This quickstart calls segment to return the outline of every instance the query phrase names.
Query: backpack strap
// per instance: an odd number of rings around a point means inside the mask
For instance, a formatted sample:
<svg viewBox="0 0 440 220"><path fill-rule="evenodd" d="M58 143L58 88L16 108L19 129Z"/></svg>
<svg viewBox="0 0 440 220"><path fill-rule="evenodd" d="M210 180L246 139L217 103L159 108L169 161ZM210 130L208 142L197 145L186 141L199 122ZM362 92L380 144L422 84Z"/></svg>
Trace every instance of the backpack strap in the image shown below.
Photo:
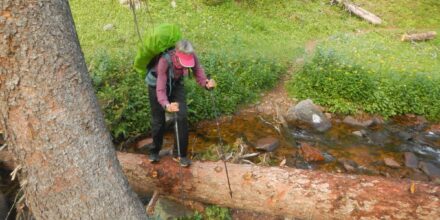
<svg viewBox="0 0 440 220"><path fill-rule="evenodd" d="M168 81L167 79L168 87L169 87L168 96L170 96L172 92L172 88L174 84L173 82L174 76L174 70L173 65L169 51L168 51L164 53L163 56L166 60L168 64Z"/></svg>

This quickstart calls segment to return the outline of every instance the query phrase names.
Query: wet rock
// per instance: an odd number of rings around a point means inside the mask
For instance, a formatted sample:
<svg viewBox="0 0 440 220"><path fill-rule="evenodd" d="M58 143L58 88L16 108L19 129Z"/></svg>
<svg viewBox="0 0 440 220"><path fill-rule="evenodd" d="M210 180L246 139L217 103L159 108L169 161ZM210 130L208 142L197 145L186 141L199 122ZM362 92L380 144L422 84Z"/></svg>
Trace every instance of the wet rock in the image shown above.
<svg viewBox="0 0 440 220"><path fill-rule="evenodd" d="M347 172L355 172L357 170L358 164L355 162L351 160L339 160L339 164L340 162L344 168Z"/></svg>
<svg viewBox="0 0 440 220"><path fill-rule="evenodd" d="M428 131L424 133L424 137L428 140L436 142L434 141L440 141L440 133L439 133L432 131Z"/></svg>
<svg viewBox="0 0 440 220"><path fill-rule="evenodd" d="M326 162L331 162L335 161L335 159L331 154L324 152L322 154L325 159Z"/></svg>
<svg viewBox="0 0 440 220"><path fill-rule="evenodd" d="M318 149L307 144L302 144L300 148L300 152L305 161L312 162L324 161L325 159L325 158L322 153Z"/></svg>
<svg viewBox="0 0 440 220"><path fill-rule="evenodd" d="M424 181L429 181L429 177L422 172L423 171L418 170L414 170L414 172L411 172L408 176L411 180Z"/></svg>
<svg viewBox="0 0 440 220"><path fill-rule="evenodd" d="M105 31L109 31L114 29L114 25L112 24L107 24L103 26L103 30Z"/></svg>
<svg viewBox="0 0 440 220"><path fill-rule="evenodd" d="M384 130L380 130L382 131L373 132L368 134L367 136L369 140L368 142L371 144L381 146L383 146L390 141L389 138L389 132L388 132Z"/></svg>
<svg viewBox="0 0 440 220"><path fill-rule="evenodd" d="M278 139L271 137L266 137L268 138L259 139L256 144L256 149L261 150L263 150L267 152L272 152L278 148L280 143Z"/></svg>
<svg viewBox="0 0 440 220"><path fill-rule="evenodd" d="M432 178L440 178L440 168L439 168L433 164L428 162L420 162L419 164L419 168L429 176Z"/></svg>
<svg viewBox="0 0 440 220"><path fill-rule="evenodd" d="M345 123L349 125L363 127L368 127L372 125L373 125L374 121L372 119L364 120L359 120L351 116L346 116L343 121Z"/></svg>
<svg viewBox="0 0 440 220"><path fill-rule="evenodd" d="M399 168L401 167L400 164L393 159L391 158L384 158L384 161L385 165L393 168Z"/></svg>
<svg viewBox="0 0 440 220"><path fill-rule="evenodd" d="M360 131L353 131L352 134L359 137L363 137L364 136L364 132Z"/></svg>
<svg viewBox="0 0 440 220"><path fill-rule="evenodd" d="M312 100L308 99L300 102L295 106L290 108L287 113L286 118L289 122L293 122L297 120L301 121L313 126L318 131L322 132L326 131L331 128L331 123L328 119L323 113L318 106L314 104Z"/></svg>
<svg viewBox="0 0 440 220"><path fill-rule="evenodd" d="M408 132L404 131L398 131L397 134L398 137L405 141L408 141L413 139L413 135Z"/></svg>
<svg viewBox="0 0 440 220"><path fill-rule="evenodd" d="M329 119L333 118L332 117L332 114L330 113L325 113L325 116Z"/></svg>
<svg viewBox="0 0 440 220"><path fill-rule="evenodd" d="M193 212L181 204L168 199L163 198L159 198L156 204L154 214L157 219L168 220L174 219L182 217L189 216L193 215Z"/></svg>
<svg viewBox="0 0 440 220"><path fill-rule="evenodd" d="M153 144L153 139L151 138L147 138L143 139L137 142L135 146L136 146L137 149L144 148L144 147L148 147Z"/></svg>
<svg viewBox="0 0 440 220"><path fill-rule="evenodd" d="M381 117L374 117L373 120L373 125L381 125L385 123L384 119Z"/></svg>
<svg viewBox="0 0 440 220"><path fill-rule="evenodd" d="M405 162L405 166L410 168L414 168L414 169L418 168L418 164L419 162L417 157L414 153L410 152L405 152L404 154Z"/></svg>

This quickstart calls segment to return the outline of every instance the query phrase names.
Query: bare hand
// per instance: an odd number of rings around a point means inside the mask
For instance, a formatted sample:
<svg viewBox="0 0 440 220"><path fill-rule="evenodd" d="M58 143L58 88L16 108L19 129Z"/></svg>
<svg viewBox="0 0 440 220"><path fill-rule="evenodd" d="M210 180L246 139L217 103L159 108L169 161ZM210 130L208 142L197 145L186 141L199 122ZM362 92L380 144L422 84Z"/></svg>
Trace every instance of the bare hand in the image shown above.
<svg viewBox="0 0 440 220"><path fill-rule="evenodd" d="M166 111L169 112L178 112L179 110L179 103L177 102L173 102L169 104L166 106Z"/></svg>
<svg viewBox="0 0 440 220"><path fill-rule="evenodd" d="M215 80L211 79L210 79L206 81L206 87L207 89L211 89L216 87L216 84Z"/></svg>

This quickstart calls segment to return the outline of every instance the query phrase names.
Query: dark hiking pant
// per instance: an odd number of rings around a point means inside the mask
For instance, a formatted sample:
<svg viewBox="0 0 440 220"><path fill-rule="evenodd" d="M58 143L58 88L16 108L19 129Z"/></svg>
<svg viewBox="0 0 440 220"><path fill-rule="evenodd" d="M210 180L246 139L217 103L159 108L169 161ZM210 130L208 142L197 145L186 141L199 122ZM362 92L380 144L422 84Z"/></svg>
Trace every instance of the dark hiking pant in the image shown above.
<svg viewBox="0 0 440 220"><path fill-rule="evenodd" d="M183 82L178 82L173 86L171 95L168 98L170 102L179 102L179 112L177 112L177 120L179 133L179 140L181 157L187 157L188 139L188 128L187 111L187 107L184 87ZM150 153L159 153L162 147L163 143L163 139L166 127L165 114L165 110L159 103L157 99L156 91L156 87L148 86L148 91L150 104L152 115L151 125L152 129L152 134L154 147L150 149ZM175 130L174 132L174 144L173 155L178 156L176 137ZM173 118L176 114L172 112ZM174 123L173 126L174 129Z"/></svg>

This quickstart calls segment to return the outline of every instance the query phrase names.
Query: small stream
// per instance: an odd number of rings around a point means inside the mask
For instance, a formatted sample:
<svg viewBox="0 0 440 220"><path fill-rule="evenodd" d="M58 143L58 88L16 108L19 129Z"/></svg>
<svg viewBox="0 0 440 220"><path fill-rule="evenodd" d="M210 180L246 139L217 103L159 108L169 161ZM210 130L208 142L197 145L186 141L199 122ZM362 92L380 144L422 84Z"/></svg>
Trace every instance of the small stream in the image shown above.
<svg viewBox="0 0 440 220"><path fill-rule="evenodd" d="M260 152L261 155L237 162L253 163L263 165L277 166L282 162L285 166L303 169L322 170L329 172L374 175L397 178L405 178L424 181L437 180L440 171L440 134L429 130L430 124L426 122L418 122L414 119L406 117L396 117L380 124L368 127L352 126L343 122L342 118L335 117L331 120L332 128L324 133L315 131L312 127L302 124L289 124L288 128L284 128L271 116L262 116L255 113L245 113L236 115L224 117L220 119L221 134L224 141L228 146L226 150L233 158L233 154L242 151L237 142L246 144L246 154ZM215 121L204 121L194 126L190 134L190 143L189 150L196 160L210 159L218 144L217 127ZM256 150L255 146L258 140L269 137L279 140L279 147L272 152L267 153ZM324 159L320 161L307 161L300 149L304 144L318 150ZM164 149L171 149L173 144L172 127L170 125L170 132L166 135ZM146 153L146 148L133 150L139 153Z"/></svg>

